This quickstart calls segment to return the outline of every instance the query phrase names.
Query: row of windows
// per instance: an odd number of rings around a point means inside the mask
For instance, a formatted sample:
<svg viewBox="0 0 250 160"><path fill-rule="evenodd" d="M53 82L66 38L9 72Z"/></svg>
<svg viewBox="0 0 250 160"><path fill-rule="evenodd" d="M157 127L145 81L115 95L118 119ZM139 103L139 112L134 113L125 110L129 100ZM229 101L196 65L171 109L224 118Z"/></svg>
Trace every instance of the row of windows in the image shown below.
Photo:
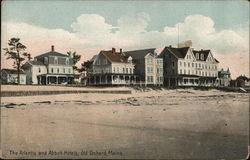
<svg viewBox="0 0 250 160"><path fill-rule="evenodd" d="M213 73L200 71L195 70L197 71L191 70L187 70L183 69L185 70L180 69L179 72L181 74L195 75L193 74L203 76L207 76L212 77L210 76L215 77L218 75L215 73Z"/></svg>
<svg viewBox="0 0 250 160"><path fill-rule="evenodd" d="M60 72L59 68L52 68L50 69L51 73L71 73L71 69L69 67L67 71L64 67L61 72ZM38 69L38 73L42 73L42 69L39 67Z"/></svg>
<svg viewBox="0 0 250 160"><path fill-rule="evenodd" d="M183 62L179 61L179 65L182 66L182 64L185 68L186 66L189 67L193 67L207 69L217 69L217 66L213 65L203 64L199 63L187 62ZM173 61L173 65L174 67L174 63Z"/></svg>
<svg viewBox="0 0 250 160"><path fill-rule="evenodd" d="M152 65L153 63L153 59L148 59L146 60L147 64L148 65ZM161 59L157 59L157 61L156 61L158 65L163 64L163 60Z"/></svg>
<svg viewBox="0 0 250 160"><path fill-rule="evenodd" d="M131 68L122 68L122 73L133 74L133 69ZM120 67L113 67L113 73L120 73Z"/></svg>
<svg viewBox="0 0 250 160"><path fill-rule="evenodd" d="M147 67L147 73L153 73L153 67ZM163 73L163 68L157 68L157 73Z"/></svg>
<svg viewBox="0 0 250 160"><path fill-rule="evenodd" d="M58 64L58 58L56 57L54 57L54 64ZM48 64L48 57L44 57L44 63L47 64ZM69 60L70 59L66 58L66 65L69 65Z"/></svg>
<svg viewBox="0 0 250 160"><path fill-rule="evenodd" d="M59 68L51 68L50 72L51 70L51 73L60 73L60 72ZM63 67L62 73L71 73L71 69L69 67L67 70L64 68Z"/></svg>
<svg viewBox="0 0 250 160"><path fill-rule="evenodd" d="M147 82L153 82L154 81L154 77L152 76L147 76ZM157 76L157 80L156 78L157 82L163 82L163 77L161 76Z"/></svg>

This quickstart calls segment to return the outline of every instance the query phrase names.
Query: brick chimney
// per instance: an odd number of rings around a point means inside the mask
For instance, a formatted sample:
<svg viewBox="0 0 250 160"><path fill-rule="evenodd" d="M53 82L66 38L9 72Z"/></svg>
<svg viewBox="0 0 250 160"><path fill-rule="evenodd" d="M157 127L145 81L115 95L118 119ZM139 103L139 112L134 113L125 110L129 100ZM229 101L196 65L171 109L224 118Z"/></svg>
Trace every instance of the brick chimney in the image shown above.
<svg viewBox="0 0 250 160"><path fill-rule="evenodd" d="M51 51L54 52L54 45L51 46Z"/></svg>
<svg viewBox="0 0 250 160"><path fill-rule="evenodd" d="M122 49L120 47L120 52L122 55Z"/></svg>
<svg viewBox="0 0 250 160"><path fill-rule="evenodd" d="M115 53L116 51L116 49L114 48L112 48L112 53Z"/></svg>
<svg viewBox="0 0 250 160"><path fill-rule="evenodd" d="M172 48L172 45L169 45L170 48Z"/></svg>

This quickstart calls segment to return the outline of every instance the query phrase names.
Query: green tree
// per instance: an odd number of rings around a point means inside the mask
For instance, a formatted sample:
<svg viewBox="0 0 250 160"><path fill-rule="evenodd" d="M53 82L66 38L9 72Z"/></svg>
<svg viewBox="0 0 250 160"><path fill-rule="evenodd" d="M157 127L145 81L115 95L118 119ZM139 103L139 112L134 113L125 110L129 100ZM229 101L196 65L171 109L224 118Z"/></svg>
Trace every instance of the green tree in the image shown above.
<svg viewBox="0 0 250 160"><path fill-rule="evenodd" d="M66 53L70 56L72 56L73 60L73 65L74 63L73 69L76 70L77 68L76 64L79 60L80 62L81 56L81 55L76 54L76 51L72 52L70 51Z"/></svg>
<svg viewBox="0 0 250 160"><path fill-rule="evenodd" d="M9 48L3 48L4 52L5 50L5 54L7 57L7 59L11 59L14 60L13 66L16 70L17 68L18 78L18 84L20 84L20 67L22 66L23 62L26 58L30 58L30 53L29 55L26 51L25 53L26 48L27 47L20 42L20 38L11 38L9 41L8 46L9 44Z"/></svg>

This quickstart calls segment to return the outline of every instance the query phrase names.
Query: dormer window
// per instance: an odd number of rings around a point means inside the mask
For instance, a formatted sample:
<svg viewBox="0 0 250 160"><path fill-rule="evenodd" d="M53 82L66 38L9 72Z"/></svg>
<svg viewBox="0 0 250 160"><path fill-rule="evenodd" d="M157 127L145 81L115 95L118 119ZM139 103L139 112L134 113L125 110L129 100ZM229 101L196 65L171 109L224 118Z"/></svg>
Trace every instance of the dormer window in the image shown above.
<svg viewBox="0 0 250 160"><path fill-rule="evenodd" d="M48 64L48 57L44 57L44 64Z"/></svg>
<svg viewBox="0 0 250 160"><path fill-rule="evenodd" d="M196 59L199 59L199 55L200 54L196 53Z"/></svg>
<svg viewBox="0 0 250 160"><path fill-rule="evenodd" d="M58 64L58 59L59 58L55 57L54 62L54 64Z"/></svg>
<svg viewBox="0 0 250 160"><path fill-rule="evenodd" d="M69 60L70 59L66 58L66 65L69 65Z"/></svg>
<svg viewBox="0 0 250 160"><path fill-rule="evenodd" d="M204 60L204 54L201 54L200 58L202 59L200 60Z"/></svg>
<svg viewBox="0 0 250 160"><path fill-rule="evenodd" d="M128 59L128 62L131 63L132 63L132 59L131 55Z"/></svg>

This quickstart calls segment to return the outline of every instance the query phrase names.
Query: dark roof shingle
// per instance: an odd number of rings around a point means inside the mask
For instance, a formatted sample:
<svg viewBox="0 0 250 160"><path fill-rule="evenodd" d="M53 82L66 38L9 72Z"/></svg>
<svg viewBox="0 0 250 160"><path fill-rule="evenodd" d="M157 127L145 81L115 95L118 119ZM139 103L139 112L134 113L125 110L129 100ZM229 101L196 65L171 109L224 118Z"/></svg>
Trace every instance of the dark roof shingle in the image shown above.
<svg viewBox="0 0 250 160"><path fill-rule="evenodd" d="M123 52L126 54L130 56L134 59L142 59L149 53L155 54L154 53L156 48L151 48L149 49L136 50Z"/></svg>
<svg viewBox="0 0 250 160"><path fill-rule="evenodd" d="M170 52L176 56L176 57L181 58L185 58L186 55L190 47L175 48L173 47L165 47L161 54L161 55L167 52Z"/></svg>
<svg viewBox="0 0 250 160"><path fill-rule="evenodd" d="M130 57L124 54L125 53L116 52L112 52L112 50L106 51L102 50L100 53L104 54L107 58L113 62L126 63L128 63L128 57Z"/></svg>
<svg viewBox="0 0 250 160"><path fill-rule="evenodd" d="M52 56L56 56L69 57L68 55L57 52L53 51L52 51L45 53L35 57L39 57Z"/></svg>

